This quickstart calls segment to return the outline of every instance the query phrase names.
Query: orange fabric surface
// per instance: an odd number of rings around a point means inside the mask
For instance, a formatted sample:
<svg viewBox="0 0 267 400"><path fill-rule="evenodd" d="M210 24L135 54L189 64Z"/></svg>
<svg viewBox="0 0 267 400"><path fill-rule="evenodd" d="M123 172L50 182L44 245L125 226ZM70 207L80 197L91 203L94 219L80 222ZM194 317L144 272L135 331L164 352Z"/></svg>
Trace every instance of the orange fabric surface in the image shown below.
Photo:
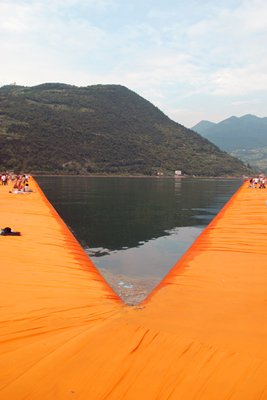
<svg viewBox="0 0 267 400"><path fill-rule="evenodd" d="M0 306L0 398L5 400L32 399L115 399L258 399L267 399L267 209L265 204L267 191L248 188L246 182L161 283L143 303L136 307L126 307L101 276L32 178L30 186L38 192L27 195L7 193L10 187L0 186L1 229L8 226L22 233L21 237L0 236L1 255Z"/></svg>

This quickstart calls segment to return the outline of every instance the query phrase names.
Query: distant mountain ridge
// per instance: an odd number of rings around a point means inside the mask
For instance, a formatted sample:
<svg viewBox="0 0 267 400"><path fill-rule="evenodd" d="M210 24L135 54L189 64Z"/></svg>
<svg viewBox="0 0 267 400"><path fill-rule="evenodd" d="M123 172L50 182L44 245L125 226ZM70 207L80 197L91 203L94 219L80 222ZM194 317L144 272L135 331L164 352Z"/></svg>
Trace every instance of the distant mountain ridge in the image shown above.
<svg viewBox="0 0 267 400"><path fill-rule="evenodd" d="M201 134L211 128L215 126L217 124L206 120L203 120L201 121L193 127L191 129L196 132L200 134Z"/></svg>
<svg viewBox="0 0 267 400"><path fill-rule="evenodd" d="M204 137L216 145L221 149L235 156L259 169L265 170L267 166L266 158L267 154L267 117L260 118L254 115L249 114L241 117L240 118L233 116L216 124L213 123L205 129L201 129L201 122L193 127L191 129L199 133Z"/></svg>
<svg viewBox="0 0 267 400"><path fill-rule="evenodd" d="M49 83L31 87L7 86L0 88L0 170L11 169L30 171L34 173L75 174L157 175L158 170L166 175L173 175L175 170L180 170L187 175L208 176L242 175L250 172L242 162L232 157L198 134L171 120L155 106L134 92L120 85L96 85L85 87L78 87L57 83Z"/></svg>

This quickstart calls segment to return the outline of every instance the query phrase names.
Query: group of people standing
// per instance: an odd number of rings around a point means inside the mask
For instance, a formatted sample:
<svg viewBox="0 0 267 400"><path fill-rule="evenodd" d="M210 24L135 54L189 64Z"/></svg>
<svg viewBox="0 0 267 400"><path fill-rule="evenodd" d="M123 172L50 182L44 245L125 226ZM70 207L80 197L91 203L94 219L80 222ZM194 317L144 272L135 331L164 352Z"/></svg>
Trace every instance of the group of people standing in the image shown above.
<svg viewBox="0 0 267 400"><path fill-rule="evenodd" d="M13 185L13 189L8 192L12 193L19 193L32 192L32 188L31 190L29 187L30 174L14 174L2 173L0 177L2 186L3 185Z"/></svg>
<svg viewBox="0 0 267 400"><path fill-rule="evenodd" d="M266 179L263 177L254 177L249 180L249 184L250 183L248 187L260 189L265 189L266 187Z"/></svg>
<svg viewBox="0 0 267 400"><path fill-rule="evenodd" d="M17 183L24 183L24 184L29 181L30 177L30 174L17 174L11 173L13 174L6 173L2 173L0 179L1 177L1 184L4 185L12 184Z"/></svg>

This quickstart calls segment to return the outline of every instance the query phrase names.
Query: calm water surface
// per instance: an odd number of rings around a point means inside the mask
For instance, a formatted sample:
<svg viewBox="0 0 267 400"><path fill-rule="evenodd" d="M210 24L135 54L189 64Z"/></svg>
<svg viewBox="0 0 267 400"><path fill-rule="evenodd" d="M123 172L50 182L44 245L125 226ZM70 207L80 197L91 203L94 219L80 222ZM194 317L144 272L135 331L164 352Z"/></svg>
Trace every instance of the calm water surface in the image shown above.
<svg viewBox="0 0 267 400"><path fill-rule="evenodd" d="M108 178L86 177L35 177L36 180L49 200L76 237L97 268L106 268L116 275L120 274L135 278L163 278L171 269L209 223L213 219L242 184L242 180L158 178Z"/></svg>

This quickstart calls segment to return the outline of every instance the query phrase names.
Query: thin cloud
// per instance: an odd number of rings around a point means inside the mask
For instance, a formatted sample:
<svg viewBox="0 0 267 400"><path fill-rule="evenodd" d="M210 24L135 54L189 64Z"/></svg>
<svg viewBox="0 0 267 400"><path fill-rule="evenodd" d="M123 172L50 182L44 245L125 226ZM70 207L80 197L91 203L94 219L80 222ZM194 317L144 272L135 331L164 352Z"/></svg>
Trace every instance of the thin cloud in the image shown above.
<svg viewBox="0 0 267 400"><path fill-rule="evenodd" d="M203 103L200 96L211 103L206 107L211 109L214 101L219 101L218 108L227 103L233 107L249 106L248 100L255 108L258 104L250 100L249 96L257 97L267 90L267 25L267 2L260 0L238 0L234 2L227 0L221 5L208 0L195 0L185 3L169 0L163 3L158 0L136 1L129 4L121 0L13 0L0 2L0 32L1 36L0 49L3 61L1 66L0 86L15 81L28 86L50 81L63 81L81 86L85 86L96 83L117 83L122 84L137 92L178 118L187 118L187 110L192 110L192 118L197 118ZM197 100L188 105L183 105L188 98ZM223 102L230 95L231 100ZM242 100L239 96L244 96L247 100ZM180 114L174 110L183 110Z"/></svg>
<svg viewBox="0 0 267 400"><path fill-rule="evenodd" d="M231 103L232 105L237 106L244 105L248 105L252 104L252 105L261 103L260 102L260 101L256 99L254 100L250 100L236 101Z"/></svg>

